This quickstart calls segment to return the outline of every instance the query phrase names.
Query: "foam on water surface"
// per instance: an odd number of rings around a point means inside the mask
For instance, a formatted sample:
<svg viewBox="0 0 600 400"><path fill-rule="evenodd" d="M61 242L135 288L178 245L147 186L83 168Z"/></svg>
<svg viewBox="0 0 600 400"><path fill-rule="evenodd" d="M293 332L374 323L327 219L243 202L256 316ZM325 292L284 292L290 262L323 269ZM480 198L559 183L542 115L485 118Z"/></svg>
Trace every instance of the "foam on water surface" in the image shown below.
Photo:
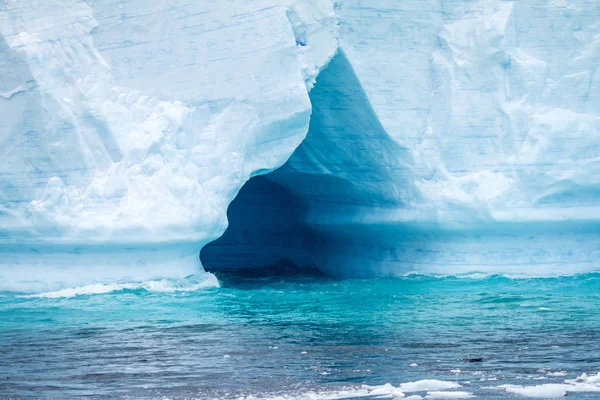
<svg viewBox="0 0 600 400"><path fill-rule="evenodd" d="M142 290L157 293L188 292L214 287L219 287L219 283L216 277L210 273L206 273L196 276L192 276L177 280L169 279L152 280L138 283L127 283L95 284L63 289L56 291L27 295L27 297L52 298L68 298L85 295L97 295L123 291L124 290Z"/></svg>

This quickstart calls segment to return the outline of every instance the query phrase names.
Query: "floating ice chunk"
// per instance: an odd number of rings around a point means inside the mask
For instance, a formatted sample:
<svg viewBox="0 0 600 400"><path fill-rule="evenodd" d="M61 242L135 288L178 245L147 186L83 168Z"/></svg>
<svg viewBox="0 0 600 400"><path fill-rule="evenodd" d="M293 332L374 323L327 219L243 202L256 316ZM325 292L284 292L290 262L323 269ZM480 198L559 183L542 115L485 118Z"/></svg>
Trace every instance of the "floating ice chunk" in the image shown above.
<svg viewBox="0 0 600 400"><path fill-rule="evenodd" d="M527 386L509 386L505 388L506 392L509 393L519 394L520 395L533 398L556 398L566 396L567 392L566 388L564 384L543 384L545 385Z"/></svg>
<svg viewBox="0 0 600 400"><path fill-rule="evenodd" d="M355 398L370 398L393 399L400 399L421 400L422 396L411 396L406 399L403 392L389 383L383 385L373 386L364 385L360 387L350 387L337 390L327 391L311 391L295 394L286 394L271 396L268 395L264 396L249 396L239 400L252 400L256 399L267 400L333 400Z"/></svg>
<svg viewBox="0 0 600 400"><path fill-rule="evenodd" d="M565 382L572 383L584 382L585 383L592 384L600 386L600 372L599 372L595 375L588 376L588 375L584 373L578 377L574 380L565 380Z"/></svg>
<svg viewBox="0 0 600 400"><path fill-rule="evenodd" d="M504 385L498 386L498 388L504 388L507 393L513 393L532 398L555 398L565 396L569 393L583 392L600 393L600 373L590 376L585 373L575 379L567 379L561 384L547 384L531 386L526 386Z"/></svg>
<svg viewBox="0 0 600 400"><path fill-rule="evenodd" d="M448 391L432 391L427 393L425 399L466 399L476 397L472 393L461 391L450 392Z"/></svg>
<svg viewBox="0 0 600 400"><path fill-rule="evenodd" d="M455 382L444 381L438 380L433 380L428 379L412 382L404 383L399 386L400 389L405 392L410 392L431 391L453 389L459 388L462 386Z"/></svg>
<svg viewBox="0 0 600 400"><path fill-rule="evenodd" d="M588 375L584 373L575 379L570 379L564 380L566 384L570 385L569 391L574 392L600 392L600 372L595 375L588 376Z"/></svg>
<svg viewBox="0 0 600 400"><path fill-rule="evenodd" d="M558 371L556 372L548 372L547 375L550 376L554 377L565 376L567 375L567 372L565 371Z"/></svg>
<svg viewBox="0 0 600 400"><path fill-rule="evenodd" d="M386 395L391 396L394 398L402 398L405 396L403 392L399 389L388 383L388 384L382 386L376 387L371 389L370 394L372 396L384 396Z"/></svg>

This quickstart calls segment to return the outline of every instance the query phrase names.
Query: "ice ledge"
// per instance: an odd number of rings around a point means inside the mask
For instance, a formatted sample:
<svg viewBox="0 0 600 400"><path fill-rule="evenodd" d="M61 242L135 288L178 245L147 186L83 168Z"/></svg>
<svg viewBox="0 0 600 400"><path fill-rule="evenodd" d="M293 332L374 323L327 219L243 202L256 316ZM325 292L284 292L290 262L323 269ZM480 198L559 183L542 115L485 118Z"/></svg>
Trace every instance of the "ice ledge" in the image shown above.
<svg viewBox="0 0 600 400"><path fill-rule="evenodd" d="M162 278L179 279L192 275L203 273L197 254L198 243L181 243L155 245L149 244L125 246L114 244L93 245L47 244L34 243L28 244L1 244L0 249L0 291L8 291L32 293L40 293L81 286L91 283L105 284L123 282L139 282Z"/></svg>

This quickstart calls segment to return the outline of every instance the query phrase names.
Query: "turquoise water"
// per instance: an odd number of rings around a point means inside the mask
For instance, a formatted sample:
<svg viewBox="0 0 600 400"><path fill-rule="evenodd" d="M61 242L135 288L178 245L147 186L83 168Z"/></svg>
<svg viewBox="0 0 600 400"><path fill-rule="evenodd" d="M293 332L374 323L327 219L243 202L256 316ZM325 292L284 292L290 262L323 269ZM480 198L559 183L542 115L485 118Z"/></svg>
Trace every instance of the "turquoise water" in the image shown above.
<svg viewBox="0 0 600 400"><path fill-rule="evenodd" d="M413 276L364 280L336 280L317 274L277 273L219 274L220 287L176 286L177 291L161 292L148 285L94 288L99 294L53 294L51 298L4 293L0 296L0 397L67 398L85 396L115 398L238 398L244 396L298 398L313 390L315 398L361 396L360 385L393 385L425 379L435 379L462 385L457 389L481 398L521 398L498 387L505 384L528 386L561 382L584 373L590 374L600 372L600 273L551 278L523 278L475 275L456 277ZM598 399L600 393L569 393L569 398ZM426 390L410 394L427 396Z"/></svg>

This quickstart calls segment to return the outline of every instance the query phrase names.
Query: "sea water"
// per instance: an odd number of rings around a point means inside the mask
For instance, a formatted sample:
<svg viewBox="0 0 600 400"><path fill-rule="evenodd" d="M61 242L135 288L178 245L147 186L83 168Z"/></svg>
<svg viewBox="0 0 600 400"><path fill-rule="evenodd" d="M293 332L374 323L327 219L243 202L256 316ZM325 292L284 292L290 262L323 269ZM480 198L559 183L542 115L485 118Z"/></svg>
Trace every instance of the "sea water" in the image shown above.
<svg viewBox="0 0 600 400"><path fill-rule="evenodd" d="M0 397L69 398L85 396L103 398L235 399L239 398L326 399L355 398L470 398L499 399L527 396L550 398L567 394L569 398L600 399L600 335L600 273L544 278L474 274L462 276L429 276L419 275L361 280L336 280L319 274L288 271L264 270L218 274L216 279L96 285L36 295L5 293L0 294Z"/></svg>

